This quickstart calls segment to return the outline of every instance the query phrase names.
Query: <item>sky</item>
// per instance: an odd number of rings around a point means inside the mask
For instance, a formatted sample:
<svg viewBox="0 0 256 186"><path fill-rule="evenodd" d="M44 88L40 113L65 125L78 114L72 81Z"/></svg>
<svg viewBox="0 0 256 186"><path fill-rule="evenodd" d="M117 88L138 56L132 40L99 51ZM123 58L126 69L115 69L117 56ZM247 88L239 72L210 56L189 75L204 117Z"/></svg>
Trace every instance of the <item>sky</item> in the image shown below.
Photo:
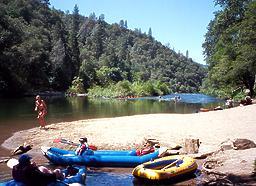
<svg viewBox="0 0 256 186"><path fill-rule="evenodd" d="M148 33L150 27L151 28L153 37L164 45L169 44L170 48L185 55L187 50L190 57L196 62L203 64L205 64L203 53L202 43L204 42L204 36L207 31L207 27L210 21L214 18L214 13L219 9L215 5L213 0L50 0L51 7L72 13L76 3L78 5L80 15L87 16L94 12L98 18L102 14L104 14L106 22L110 24L114 23L118 23L122 20L126 20L127 22L128 29L134 30L135 28L140 29L144 33Z"/></svg>

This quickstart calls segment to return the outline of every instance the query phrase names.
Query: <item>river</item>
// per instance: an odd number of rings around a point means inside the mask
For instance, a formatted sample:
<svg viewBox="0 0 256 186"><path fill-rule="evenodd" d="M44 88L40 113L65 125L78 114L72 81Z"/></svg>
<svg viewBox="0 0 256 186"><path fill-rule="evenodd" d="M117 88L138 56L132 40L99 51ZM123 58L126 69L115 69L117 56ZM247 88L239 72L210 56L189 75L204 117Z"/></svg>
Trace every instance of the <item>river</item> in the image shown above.
<svg viewBox="0 0 256 186"><path fill-rule="evenodd" d="M48 112L46 120L48 124L67 121L71 121L84 119L99 118L123 116L141 114L164 113L179 113L183 114L190 113L197 113L201 107L213 108L219 105L223 106L223 101L201 94L172 94L160 97L148 97L132 99L106 99L100 98L94 99L90 99L86 97L41 97L47 102ZM34 97L23 97L25 98L6 99L0 98L0 142L1 144L15 132L39 126L36 118L37 114L34 110ZM87 176L87 185L135 185L139 185L141 184L135 181L130 173L132 169L105 169L105 172L97 169L92 169ZM11 178L10 171L3 162L0 166L0 182ZM0 157L2 158L9 156L10 151L0 146ZM180 98L180 100L174 101L175 96Z"/></svg>

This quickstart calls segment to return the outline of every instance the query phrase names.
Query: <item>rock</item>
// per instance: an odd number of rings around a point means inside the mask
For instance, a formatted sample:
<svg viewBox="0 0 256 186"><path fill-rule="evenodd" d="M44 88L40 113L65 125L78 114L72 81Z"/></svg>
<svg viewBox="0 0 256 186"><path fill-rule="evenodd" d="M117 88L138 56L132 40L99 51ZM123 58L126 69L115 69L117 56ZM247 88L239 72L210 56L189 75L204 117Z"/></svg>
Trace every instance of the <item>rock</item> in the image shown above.
<svg viewBox="0 0 256 186"><path fill-rule="evenodd" d="M199 139L185 139L184 146L182 149L182 152L188 154L193 154L198 153L200 144L199 141Z"/></svg>
<svg viewBox="0 0 256 186"><path fill-rule="evenodd" d="M213 156L211 155L215 154L219 152L219 150L215 151L206 153L202 153L191 155L190 156L195 159L205 159L209 156Z"/></svg>
<svg viewBox="0 0 256 186"><path fill-rule="evenodd" d="M225 145L221 145L221 149L222 151L229 150L233 149L233 145L231 144L223 144Z"/></svg>
<svg viewBox="0 0 256 186"><path fill-rule="evenodd" d="M246 139L237 139L233 142L233 146L235 150L242 150L251 148L255 148L256 146L256 145L253 141Z"/></svg>
<svg viewBox="0 0 256 186"><path fill-rule="evenodd" d="M229 139L221 143L220 148L222 151L229 150L233 149L233 141L232 141Z"/></svg>

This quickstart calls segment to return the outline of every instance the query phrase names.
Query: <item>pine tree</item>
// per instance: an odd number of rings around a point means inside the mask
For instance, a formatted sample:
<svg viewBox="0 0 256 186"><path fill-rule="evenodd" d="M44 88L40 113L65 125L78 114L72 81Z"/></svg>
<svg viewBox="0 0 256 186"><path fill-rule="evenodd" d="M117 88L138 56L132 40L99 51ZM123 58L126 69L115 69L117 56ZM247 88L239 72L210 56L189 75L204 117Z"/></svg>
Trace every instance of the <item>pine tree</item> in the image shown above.
<svg viewBox="0 0 256 186"><path fill-rule="evenodd" d="M124 25L125 28L128 29L127 20L125 20Z"/></svg>
<svg viewBox="0 0 256 186"><path fill-rule="evenodd" d="M119 25L121 28L124 28L124 21L122 20L120 20Z"/></svg>
<svg viewBox="0 0 256 186"><path fill-rule="evenodd" d="M72 77L77 76L79 71L80 63L80 55L78 39L79 23L79 10L77 5L75 5L72 16L72 25L70 37L71 49L72 60L73 68L73 73Z"/></svg>
<svg viewBox="0 0 256 186"><path fill-rule="evenodd" d="M148 31L148 36L151 40L152 38L152 31L151 26Z"/></svg>

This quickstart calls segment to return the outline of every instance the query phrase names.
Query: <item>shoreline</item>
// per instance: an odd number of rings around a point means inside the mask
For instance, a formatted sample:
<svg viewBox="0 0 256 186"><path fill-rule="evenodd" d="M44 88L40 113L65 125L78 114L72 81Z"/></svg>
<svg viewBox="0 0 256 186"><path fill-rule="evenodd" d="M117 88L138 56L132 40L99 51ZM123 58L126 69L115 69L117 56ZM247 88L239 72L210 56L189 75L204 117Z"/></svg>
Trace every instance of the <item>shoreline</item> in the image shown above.
<svg viewBox="0 0 256 186"><path fill-rule="evenodd" d="M2 146L8 149L16 147L13 141L17 141L31 143L36 147L41 144L50 145L53 139L60 138L68 139L77 143L80 137L87 137L89 142L103 148L119 150L133 147L133 145L142 143L145 138L154 138L158 140L162 146L169 146L182 143L183 139L188 138L197 138L201 141L201 146L207 147L214 150L221 143L229 139L245 138L256 141L256 137L253 132L256 131L256 116L254 112L256 108L256 104L243 107L238 107L217 111L204 112L189 114L152 114L128 116L109 118L92 119L55 123L47 125L48 130L41 130L37 127L17 132L3 143ZM50 135L46 139L44 135Z"/></svg>
<svg viewBox="0 0 256 186"><path fill-rule="evenodd" d="M233 140L237 138L245 138L256 142L256 114L254 114L256 108L256 104L247 106L234 108L217 111L203 112L191 114L154 114L127 116L111 118L89 119L70 122L64 122L47 125L48 130L41 130L38 128L34 128L17 132L3 143L2 147L12 150L17 147L17 140L20 144L26 142L33 145L33 149L29 153L40 154L40 146L54 146L62 148L72 148L64 144L53 143L53 139L64 138L72 141L77 142L80 137L87 137L89 143L98 147L98 149L127 150L141 146L146 139L153 138L159 141L161 146L169 148L182 144L184 140L188 138L199 139L200 143L199 154L209 153L218 150L222 142L229 140ZM225 158L222 159L223 166L218 167L218 171L234 174L243 175L250 175L253 171L253 165L255 158L256 148L238 151L234 150L225 151ZM227 162L230 158L235 161L233 163ZM224 154L219 154L218 158Z"/></svg>

